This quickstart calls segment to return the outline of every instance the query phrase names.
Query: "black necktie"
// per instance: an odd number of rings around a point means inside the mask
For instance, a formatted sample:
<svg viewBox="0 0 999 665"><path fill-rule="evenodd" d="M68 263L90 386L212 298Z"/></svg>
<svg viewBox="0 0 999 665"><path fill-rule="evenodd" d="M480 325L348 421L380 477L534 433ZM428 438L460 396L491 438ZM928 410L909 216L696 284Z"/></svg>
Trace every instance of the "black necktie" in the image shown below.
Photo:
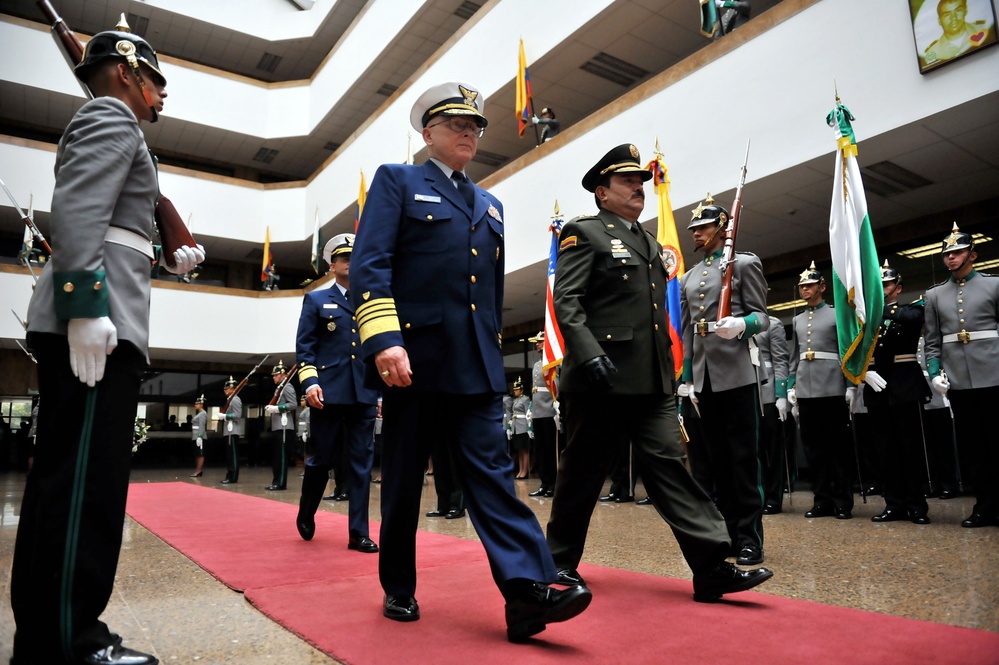
<svg viewBox="0 0 999 665"><path fill-rule="evenodd" d="M632 230L635 235L640 239L644 240L644 233L643 229L638 222L632 222Z"/></svg>
<svg viewBox="0 0 999 665"><path fill-rule="evenodd" d="M344 292L344 296L349 302L349 290L345 290Z"/></svg>
<svg viewBox="0 0 999 665"><path fill-rule="evenodd" d="M468 180L462 172L454 171L450 177L455 181L459 193L467 205L469 212L474 211L475 190L474 187Z"/></svg>

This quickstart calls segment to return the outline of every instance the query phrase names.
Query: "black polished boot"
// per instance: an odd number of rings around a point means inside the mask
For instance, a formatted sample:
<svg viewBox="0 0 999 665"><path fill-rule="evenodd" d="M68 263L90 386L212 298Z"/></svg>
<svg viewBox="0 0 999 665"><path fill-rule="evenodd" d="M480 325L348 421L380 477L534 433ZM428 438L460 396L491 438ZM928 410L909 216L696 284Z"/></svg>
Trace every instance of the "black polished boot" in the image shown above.
<svg viewBox="0 0 999 665"><path fill-rule="evenodd" d="M312 466L306 465L303 480L298 514L296 520L296 526L301 537L308 542L313 538L315 531L315 515L322 500L324 491L328 480L328 470L323 467Z"/></svg>

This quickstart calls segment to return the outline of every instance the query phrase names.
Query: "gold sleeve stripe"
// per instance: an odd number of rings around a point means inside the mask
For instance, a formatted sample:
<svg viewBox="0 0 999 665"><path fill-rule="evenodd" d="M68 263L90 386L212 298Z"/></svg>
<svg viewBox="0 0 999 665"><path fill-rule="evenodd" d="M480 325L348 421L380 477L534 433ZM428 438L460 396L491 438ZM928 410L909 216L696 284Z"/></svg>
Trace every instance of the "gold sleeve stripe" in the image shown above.
<svg viewBox="0 0 999 665"><path fill-rule="evenodd" d="M356 316L359 323L363 323L366 319L389 315L396 316L396 311L394 299L390 298L380 298L363 303L356 311Z"/></svg>
<svg viewBox="0 0 999 665"><path fill-rule="evenodd" d="M397 316L393 314L379 317L374 317L360 324L359 333L362 344L372 337L389 332L398 332L401 330L399 321Z"/></svg>
<svg viewBox="0 0 999 665"><path fill-rule="evenodd" d="M356 313L359 329L359 333L362 344L369 339L377 335L388 332L397 332L401 330L395 303L393 298L379 298L364 303L357 309Z"/></svg>
<svg viewBox="0 0 999 665"><path fill-rule="evenodd" d="M318 373L316 367L313 365L303 365L298 372L298 377L300 382L304 381L311 378L318 378Z"/></svg>

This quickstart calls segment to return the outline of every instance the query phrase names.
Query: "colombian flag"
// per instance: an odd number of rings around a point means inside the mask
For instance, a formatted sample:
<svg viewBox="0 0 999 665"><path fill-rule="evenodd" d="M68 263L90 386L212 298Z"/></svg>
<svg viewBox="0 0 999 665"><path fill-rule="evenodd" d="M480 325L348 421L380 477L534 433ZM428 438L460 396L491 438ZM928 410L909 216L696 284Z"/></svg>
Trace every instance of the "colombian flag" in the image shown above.
<svg viewBox="0 0 999 665"><path fill-rule="evenodd" d="M646 168L653 173L653 184L658 197L658 217L657 240L662 246L662 257L668 272L665 297L665 309L673 351L675 376L679 379L683 368L684 349L681 331L680 281L678 277L685 272L683 256L680 250L678 236L669 196L670 180L657 143L655 157Z"/></svg>
<svg viewBox="0 0 999 665"><path fill-rule="evenodd" d="M519 62L518 75L516 83L516 107L515 111L518 121L518 132L520 137L523 137L527 125L531 124L532 115L531 111L532 103L532 95L524 48L523 40L521 38L519 49Z"/></svg>
<svg viewBox="0 0 999 665"><path fill-rule="evenodd" d="M269 227L266 227L265 240L261 273L261 281L265 283L274 272L273 258L269 246Z"/></svg>
<svg viewBox="0 0 999 665"><path fill-rule="evenodd" d="M360 219L362 214L366 199L366 184L363 172L361 170L359 192L357 200L357 206L355 218L355 234L357 233Z"/></svg>

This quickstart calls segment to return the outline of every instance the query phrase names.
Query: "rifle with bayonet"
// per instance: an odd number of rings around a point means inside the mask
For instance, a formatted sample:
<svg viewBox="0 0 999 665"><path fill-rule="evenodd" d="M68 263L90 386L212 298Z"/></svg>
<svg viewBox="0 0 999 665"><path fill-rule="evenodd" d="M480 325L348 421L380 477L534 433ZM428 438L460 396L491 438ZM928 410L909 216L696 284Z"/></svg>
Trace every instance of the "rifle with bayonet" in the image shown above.
<svg viewBox="0 0 999 665"><path fill-rule="evenodd" d="M738 185L725 232L725 239L719 266L722 272L722 278L716 320L731 316L732 283L734 268L736 239L740 214L742 206L742 194L747 172L750 143L747 141L747 149Z"/></svg>
<svg viewBox="0 0 999 665"><path fill-rule="evenodd" d="M225 414L228 410L233 400L245 386L249 379L260 367L267 359L270 355L268 354L238 383L235 388L232 394L228 396L222 409L222 413Z"/></svg>
<svg viewBox="0 0 999 665"><path fill-rule="evenodd" d="M172 202L160 193L157 200L154 217L163 247L163 258L167 265L171 267L175 265L174 252L183 246L196 248L197 244ZM37 4L51 25L53 34L71 68L75 68L82 61L85 50L84 46L56 11L48 0L37 0ZM93 97L92 92L84 84L83 89L89 97Z"/></svg>
<svg viewBox="0 0 999 665"><path fill-rule="evenodd" d="M48 255L52 255L52 250L45 238L35 224L32 218L22 209L9 189L4 182L0 179L0 185L6 193L9 199L31 233L35 243L39 243L44 248Z"/></svg>

